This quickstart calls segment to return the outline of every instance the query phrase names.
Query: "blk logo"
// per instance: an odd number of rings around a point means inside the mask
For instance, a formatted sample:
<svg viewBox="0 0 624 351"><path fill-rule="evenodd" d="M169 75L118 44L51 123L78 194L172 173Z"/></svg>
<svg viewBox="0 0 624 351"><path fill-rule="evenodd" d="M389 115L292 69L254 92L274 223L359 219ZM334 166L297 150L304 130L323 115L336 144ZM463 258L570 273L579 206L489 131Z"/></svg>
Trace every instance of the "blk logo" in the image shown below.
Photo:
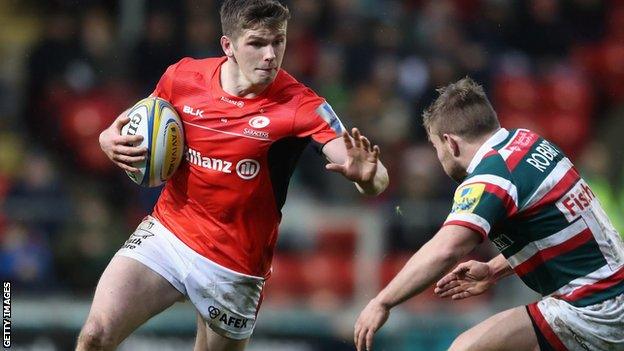
<svg viewBox="0 0 624 351"><path fill-rule="evenodd" d="M183 111L184 113L203 118L203 113L204 111L199 109L195 109L189 106L185 105L183 107Z"/></svg>

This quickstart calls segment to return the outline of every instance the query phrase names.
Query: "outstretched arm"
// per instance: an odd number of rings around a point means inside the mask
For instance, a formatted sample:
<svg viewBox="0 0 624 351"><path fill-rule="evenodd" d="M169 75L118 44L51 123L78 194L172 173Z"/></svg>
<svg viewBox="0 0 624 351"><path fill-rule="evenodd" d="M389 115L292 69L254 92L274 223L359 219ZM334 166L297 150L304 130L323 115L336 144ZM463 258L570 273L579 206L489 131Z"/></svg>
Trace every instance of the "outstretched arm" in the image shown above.
<svg viewBox="0 0 624 351"><path fill-rule="evenodd" d="M330 162L326 165L326 169L339 173L348 179L356 183L356 186L361 193L369 195L377 195L385 190L389 182L387 170L379 160L380 148L376 145L373 146L367 138L361 134L357 128L352 128L352 136L346 131L343 132L342 138L337 138L327 143L323 148L323 153Z"/></svg>
<svg viewBox="0 0 624 351"><path fill-rule="evenodd" d="M452 225L441 227L438 233L417 252L410 259L401 270L385 288L374 298L368 304L361 313L356 322L354 332L354 341L358 351L371 349L375 332L384 324L388 317L391 308L416 295L423 291L453 267L463 257L471 251L479 244L481 238L479 234L465 227Z"/></svg>

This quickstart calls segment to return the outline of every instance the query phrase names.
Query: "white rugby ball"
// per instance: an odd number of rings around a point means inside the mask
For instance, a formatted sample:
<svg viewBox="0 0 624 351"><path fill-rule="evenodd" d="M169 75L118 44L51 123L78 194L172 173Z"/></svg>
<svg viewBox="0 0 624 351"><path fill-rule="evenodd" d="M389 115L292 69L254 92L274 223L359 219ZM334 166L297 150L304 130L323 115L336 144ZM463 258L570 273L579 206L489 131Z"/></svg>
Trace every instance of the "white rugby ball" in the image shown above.
<svg viewBox="0 0 624 351"><path fill-rule="evenodd" d="M143 135L143 140L138 146L147 147L147 153L144 161L133 164L134 167L140 169L138 173L126 172L132 181L141 186L148 187L159 186L172 176L179 166L183 156L184 141L183 124L174 107L168 101L155 97L148 97L135 104L128 113L131 121L123 127L121 133L123 135Z"/></svg>

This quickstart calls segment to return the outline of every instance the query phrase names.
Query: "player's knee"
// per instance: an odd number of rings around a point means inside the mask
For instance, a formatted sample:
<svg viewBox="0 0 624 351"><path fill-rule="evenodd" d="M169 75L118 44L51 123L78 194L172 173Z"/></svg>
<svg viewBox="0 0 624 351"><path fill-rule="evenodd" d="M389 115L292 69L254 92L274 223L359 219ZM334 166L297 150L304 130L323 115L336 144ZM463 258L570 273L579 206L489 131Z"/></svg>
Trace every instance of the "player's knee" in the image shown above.
<svg viewBox="0 0 624 351"><path fill-rule="evenodd" d="M110 350L115 348L117 342L110 327L98 320L91 319L87 321L82 329L78 339L78 343L77 351L90 350Z"/></svg>
<svg viewBox="0 0 624 351"><path fill-rule="evenodd" d="M469 336L467 332L464 332L457 337L449 348L448 350L451 351L467 351L476 350L475 347L476 346L473 339Z"/></svg>

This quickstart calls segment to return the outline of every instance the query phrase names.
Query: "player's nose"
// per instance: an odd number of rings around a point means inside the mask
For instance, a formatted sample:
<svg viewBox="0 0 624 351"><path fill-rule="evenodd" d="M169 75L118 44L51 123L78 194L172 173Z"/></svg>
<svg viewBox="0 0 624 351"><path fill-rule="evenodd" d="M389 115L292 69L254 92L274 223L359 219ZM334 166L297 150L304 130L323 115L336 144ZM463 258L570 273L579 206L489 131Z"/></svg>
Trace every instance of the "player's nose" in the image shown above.
<svg viewBox="0 0 624 351"><path fill-rule="evenodd" d="M269 61L275 60L276 56L275 50L272 45L267 45L265 48L264 56L264 60Z"/></svg>

